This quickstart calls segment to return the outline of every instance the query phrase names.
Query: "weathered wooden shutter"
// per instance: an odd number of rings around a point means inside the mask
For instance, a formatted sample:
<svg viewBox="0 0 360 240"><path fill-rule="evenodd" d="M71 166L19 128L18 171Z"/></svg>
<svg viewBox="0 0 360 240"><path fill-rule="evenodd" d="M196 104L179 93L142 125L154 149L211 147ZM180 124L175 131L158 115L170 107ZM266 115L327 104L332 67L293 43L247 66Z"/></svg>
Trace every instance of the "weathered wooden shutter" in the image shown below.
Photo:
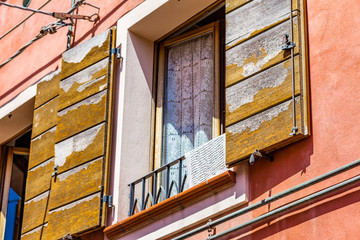
<svg viewBox="0 0 360 240"><path fill-rule="evenodd" d="M290 0L228 0L226 6L226 91L225 95L226 101L226 124L227 165L229 166L246 159L256 150L265 153L279 148L309 135L308 94L306 56L305 11L302 0L292 0L292 9L293 41L297 45L293 50L293 59L291 55L291 50L282 50L283 41L285 33L291 35ZM294 95L292 91L292 59L294 64ZM296 134L291 134L294 127L298 128ZM295 103L295 113L293 109L293 98Z"/></svg>
<svg viewBox="0 0 360 240"><path fill-rule="evenodd" d="M110 51L114 44L115 30L110 29L69 50L62 55L62 69L44 78L38 85L35 107L26 194L24 215L22 229L22 239L61 239L68 234L77 234L103 226L105 222L105 204L101 199L108 191L108 169L110 154L110 148L113 89L113 68L114 58Z"/></svg>

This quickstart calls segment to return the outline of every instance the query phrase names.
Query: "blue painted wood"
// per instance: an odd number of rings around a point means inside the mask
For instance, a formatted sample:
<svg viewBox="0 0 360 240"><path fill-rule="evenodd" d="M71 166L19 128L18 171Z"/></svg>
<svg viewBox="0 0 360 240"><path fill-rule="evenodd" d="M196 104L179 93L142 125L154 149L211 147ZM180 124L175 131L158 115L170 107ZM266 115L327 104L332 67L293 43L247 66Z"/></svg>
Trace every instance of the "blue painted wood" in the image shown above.
<svg viewBox="0 0 360 240"><path fill-rule="evenodd" d="M17 205L18 205L20 200L21 200L20 196L11 188L10 187L8 202L7 214L6 219L5 238L5 240L12 240L13 238L15 224Z"/></svg>

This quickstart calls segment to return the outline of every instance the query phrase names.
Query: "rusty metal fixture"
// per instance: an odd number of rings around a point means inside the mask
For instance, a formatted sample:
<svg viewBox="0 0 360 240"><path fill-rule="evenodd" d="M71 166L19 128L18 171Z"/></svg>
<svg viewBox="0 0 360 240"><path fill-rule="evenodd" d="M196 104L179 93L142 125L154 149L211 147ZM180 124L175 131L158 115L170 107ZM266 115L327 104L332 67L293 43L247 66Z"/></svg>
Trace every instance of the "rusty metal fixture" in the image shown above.
<svg viewBox="0 0 360 240"><path fill-rule="evenodd" d="M267 160L272 162L273 161L273 157L269 155L262 153L256 149L250 156L249 163L250 165L254 165L256 157L257 158L259 158Z"/></svg>

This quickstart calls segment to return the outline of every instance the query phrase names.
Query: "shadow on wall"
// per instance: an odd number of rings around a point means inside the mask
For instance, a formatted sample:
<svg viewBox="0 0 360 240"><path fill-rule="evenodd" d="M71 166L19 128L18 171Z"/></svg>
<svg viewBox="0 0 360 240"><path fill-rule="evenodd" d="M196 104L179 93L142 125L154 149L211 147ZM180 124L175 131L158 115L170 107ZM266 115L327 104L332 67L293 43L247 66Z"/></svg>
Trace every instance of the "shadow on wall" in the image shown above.
<svg viewBox="0 0 360 240"><path fill-rule="evenodd" d="M268 161L260 159L256 161L254 165L249 166L249 178L250 188L249 193L250 197L249 200L253 201L260 196L268 191L269 191L269 195L265 197L270 197L272 188L294 175L299 174L301 175L306 173L306 169L310 164L310 158L313 153L313 140L311 135L310 137L273 152L274 159L273 163Z"/></svg>
<svg viewBox="0 0 360 240"><path fill-rule="evenodd" d="M271 223L274 218L241 230L227 236L229 238L239 240L258 240L267 238L273 236L273 235L285 230L291 229L310 220L316 219L320 216L324 215L343 208L359 202L360 200L360 190L356 190L338 197L331 200L326 201L326 199L342 194L351 189L358 188L360 184L356 184L347 187L318 199L307 204L289 211L284 214L289 216L287 216L278 221ZM347 217L343 215L339 216L335 215L331 218L336 220L331 222L336 225L336 221L343 222ZM325 229L330 229L330 225L324 225L324 221L330 221L330 219L322 220L317 224ZM311 239L311 228L308 232L302 231L303 235L309 235L309 239ZM251 232L251 230L259 227L263 224L263 228ZM247 235L237 238L235 237L245 234ZM297 231L300 231L307 227L305 226ZM341 223L336 227L341 228ZM279 215L276 217L283 217L284 215ZM325 235L328 230L324 230ZM320 202L325 200L326 202L320 203ZM295 235L296 231L292 230ZM301 211L302 212L295 213L297 211ZM353 215L353 213L349 213L349 215ZM335 232L334 228L331 232ZM307 224L314 224L313 222ZM347 218L350 222L351 219Z"/></svg>

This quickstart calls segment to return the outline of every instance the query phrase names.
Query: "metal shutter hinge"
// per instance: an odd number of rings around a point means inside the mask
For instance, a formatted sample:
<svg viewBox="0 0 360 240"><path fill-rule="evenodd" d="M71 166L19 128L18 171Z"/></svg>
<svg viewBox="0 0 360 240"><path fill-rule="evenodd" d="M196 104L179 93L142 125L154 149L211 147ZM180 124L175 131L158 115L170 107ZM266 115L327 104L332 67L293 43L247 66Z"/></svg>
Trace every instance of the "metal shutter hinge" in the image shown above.
<svg viewBox="0 0 360 240"><path fill-rule="evenodd" d="M296 44L295 43L290 41L289 38L289 34L285 34L283 38L283 42L281 42L285 45L282 45L281 49L284 50L289 50L295 48Z"/></svg>
<svg viewBox="0 0 360 240"><path fill-rule="evenodd" d="M114 207L113 206L112 201L112 195L106 196L108 195L104 195L102 199L103 202L108 204L106 205L110 208Z"/></svg>
<svg viewBox="0 0 360 240"><path fill-rule="evenodd" d="M111 54L116 54L116 58L118 59L122 59L121 52L121 48L112 48L111 50Z"/></svg>

